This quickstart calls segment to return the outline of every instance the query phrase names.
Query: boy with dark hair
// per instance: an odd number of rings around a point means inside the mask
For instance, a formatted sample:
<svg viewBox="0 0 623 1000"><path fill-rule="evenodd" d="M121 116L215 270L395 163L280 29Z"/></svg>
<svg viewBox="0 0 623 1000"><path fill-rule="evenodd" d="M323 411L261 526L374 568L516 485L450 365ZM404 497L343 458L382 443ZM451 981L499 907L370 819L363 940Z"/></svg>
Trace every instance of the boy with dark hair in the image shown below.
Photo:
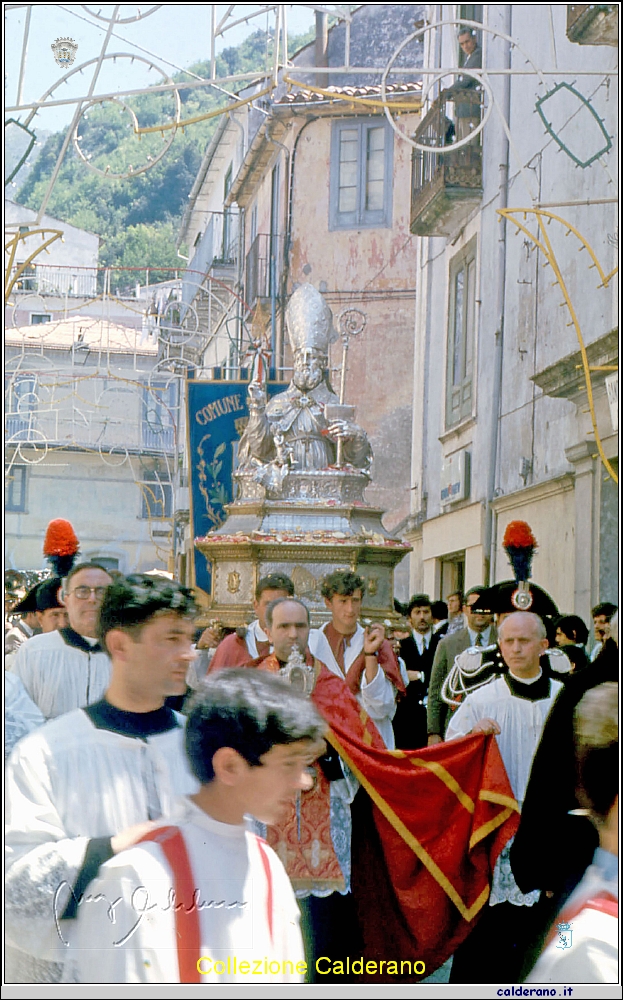
<svg viewBox="0 0 623 1000"><path fill-rule="evenodd" d="M601 651L606 640L609 636L609 625L612 618L617 610L617 606L609 602L601 602L592 608L591 613L594 626L595 644L591 650L590 659L592 663Z"/></svg>
<svg viewBox="0 0 623 1000"><path fill-rule="evenodd" d="M137 840L162 815L171 810L174 796L197 789L183 750L183 720L164 705L167 697L185 692L185 672L194 655L192 648L195 607L192 592L169 580L145 575L133 575L108 585L101 607L99 638L112 660L111 677L104 698L40 727L16 746L7 767L7 953L7 982L60 982L65 958L64 929L76 913L77 903L102 863ZM75 573L70 584L83 586L81 575ZM91 581L91 589L99 587L98 579Z"/></svg>
<svg viewBox="0 0 623 1000"><path fill-rule="evenodd" d="M585 668L588 664L588 658L585 648L589 635L589 631L583 619L577 615L564 615L553 622L555 629L555 645L561 648L572 664L575 672Z"/></svg>
<svg viewBox="0 0 623 1000"><path fill-rule="evenodd" d="M321 595L326 601L330 601L336 595L347 597L353 595L357 589L361 591L361 597L365 596L365 582L363 578L353 572L345 570L337 570L324 578L321 585Z"/></svg>
<svg viewBox="0 0 623 1000"><path fill-rule="evenodd" d="M325 724L311 702L278 679L260 671L227 670L207 680L190 704L186 733L186 748L190 765L201 786L196 794L179 800L171 817L134 847L105 864L91 890L92 902L84 901L72 938L72 955L80 982L197 983L302 982L305 967L296 901L281 862L267 844L243 826L247 813L264 823L276 824L299 792L312 787L307 768L324 748ZM115 925L110 924L110 900L115 900Z"/></svg>
<svg viewBox="0 0 623 1000"><path fill-rule="evenodd" d="M405 698L400 701L393 722L396 747L400 749L414 749L426 746L427 740L427 725L425 701L428 691L435 651L443 636L443 632L435 632L433 625L432 601L427 594L415 594L410 600L408 606L408 616L411 627L410 635L403 639L400 644L400 655L405 665L408 681Z"/></svg>
<svg viewBox="0 0 623 1000"><path fill-rule="evenodd" d="M346 681L348 687L374 722L387 747L394 750L394 735L391 723L396 709L396 692L404 693L405 686L396 657L381 624L371 625L364 629L358 622L365 592L365 581L358 575L349 570L336 570L323 580L320 591L331 614L331 621L309 633L309 648L311 653L331 671Z"/></svg>
<svg viewBox="0 0 623 1000"><path fill-rule="evenodd" d="M435 634L446 634L448 623L448 607L445 601L439 600L431 603L431 611L433 623L433 627Z"/></svg>
<svg viewBox="0 0 623 1000"><path fill-rule="evenodd" d="M216 649L209 663L209 672L225 667L245 666L258 657L267 655L270 650L270 642L266 633L266 610L269 604L279 598L294 596L294 585L288 576L278 573L271 573L260 579L255 590L254 610L257 617L246 629L238 629L219 643L213 629L206 629L198 641L198 649ZM201 666L198 664L198 673L201 674Z"/></svg>

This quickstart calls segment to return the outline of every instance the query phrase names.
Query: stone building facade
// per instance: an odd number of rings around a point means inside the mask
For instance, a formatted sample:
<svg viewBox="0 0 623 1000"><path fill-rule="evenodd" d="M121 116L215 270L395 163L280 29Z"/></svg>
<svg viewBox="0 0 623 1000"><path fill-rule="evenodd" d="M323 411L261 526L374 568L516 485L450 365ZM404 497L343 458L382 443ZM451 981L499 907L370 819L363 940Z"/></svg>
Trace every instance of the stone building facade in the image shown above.
<svg viewBox="0 0 623 1000"><path fill-rule="evenodd" d="M412 510L405 534L412 544L410 589L441 597L456 588L509 578L511 572L501 543L507 523L514 519L528 520L540 545L533 564L533 579L551 593L561 610L590 619L590 607L600 599L618 602L617 515L618 426L607 398L615 394L618 362L616 259L617 226L615 137L617 129L616 49L608 38L577 39L567 25L568 6L513 5L429 5L427 19L454 22L427 34L425 69L460 67L458 29L461 18L474 18L483 24L474 30L489 77L477 112L489 115L481 134L461 151L420 155L412 207L411 230L417 233L417 299L414 354ZM447 119L456 118L457 104L438 95L457 79L448 73L431 90L416 140L442 120L447 142ZM594 404L589 399L579 334L585 347Z"/></svg>

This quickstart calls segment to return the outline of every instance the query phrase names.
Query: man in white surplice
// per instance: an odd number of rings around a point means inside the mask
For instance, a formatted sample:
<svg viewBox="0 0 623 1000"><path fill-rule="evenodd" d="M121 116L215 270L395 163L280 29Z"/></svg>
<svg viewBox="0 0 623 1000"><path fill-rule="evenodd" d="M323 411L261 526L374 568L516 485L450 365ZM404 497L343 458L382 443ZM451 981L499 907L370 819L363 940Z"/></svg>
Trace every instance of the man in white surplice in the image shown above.
<svg viewBox="0 0 623 1000"><path fill-rule="evenodd" d="M97 702L105 692L109 683L111 666L109 657L96 638L100 607L106 590L113 580L104 568L94 563L81 563L74 567L63 582L62 599L68 614L69 624L63 628L36 636L21 645L16 654L11 669L20 679L28 695L48 720L78 708Z"/></svg>
<svg viewBox="0 0 623 1000"><path fill-rule="evenodd" d="M116 580L106 591L100 612L99 637L112 659L112 676L103 699L49 722L16 744L7 767L6 982L61 982L66 951L63 929L76 915L78 902L103 863L138 840L162 816L170 812L176 795L195 792L198 784L190 772L183 746L183 719L165 705L165 698L186 692L185 674L192 657L195 606L191 592L168 579L138 575Z"/></svg>
<svg viewBox="0 0 623 1000"><path fill-rule="evenodd" d="M539 660L547 647L546 631L542 618L531 612L516 612L506 616L498 628L499 646L508 671L469 694L453 715L446 733L446 741L478 732L495 734L514 795L521 808L532 763L547 716L562 684L544 674ZM455 953L450 982L463 983L509 981L518 981L534 922L531 909L539 900L539 889L524 895L519 889L510 869L510 841L503 850L495 866L489 903L474 930Z"/></svg>
<svg viewBox="0 0 623 1000"><path fill-rule="evenodd" d="M381 625L374 626L367 632L358 622L365 590L365 580L350 571L336 570L322 582L321 593L332 616L331 621L309 633L309 650L334 673L344 679L361 705L374 722L389 750L395 747L392 722L396 709L396 695L397 685L404 691L404 679Z"/></svg>

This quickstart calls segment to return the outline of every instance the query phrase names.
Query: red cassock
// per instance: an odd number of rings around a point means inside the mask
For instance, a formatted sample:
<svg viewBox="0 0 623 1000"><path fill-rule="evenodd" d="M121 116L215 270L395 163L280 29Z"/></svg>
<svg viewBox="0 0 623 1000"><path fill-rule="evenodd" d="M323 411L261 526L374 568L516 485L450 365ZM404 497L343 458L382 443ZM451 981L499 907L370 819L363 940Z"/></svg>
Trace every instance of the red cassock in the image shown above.
<svg viewBox="0 0 623 1000"><path fill-rule="evenodd" d="M358 795L353 803L352 886L364 939L364 960L425 962L426 977L442 965L469 934L488 899L493 869L501 850L518 828L519 812L494 736L475 735L415 751L387 750L378 730L343 680L316 660L318 675L312 698L329 726L326 738L359 781L367 796ZM274 830L269 830L268 840L282 857L295 888L306 886L306 872L311 873L306 826L315 832L314 874L318 873L318 843L320 839L320 863L325 865L327 887L338 873L330 844L328 783L321 774L312 792L301 796L299 811ZM275 672L279 667L274 655L252 661L246 665ZM361 977L369 981L415 981L419 977L381 974Z"/></svg>
<svg viewBox="0 0 623 1000"><path fill-rule="evenodd" d="M217 670L226 667L240 667L249 665L251 658L245 639L240 637L235 631L225 637L219 644L215 651L210 663L208 673L212 673ZM268 643L265 648L268 650Z"/></svg>

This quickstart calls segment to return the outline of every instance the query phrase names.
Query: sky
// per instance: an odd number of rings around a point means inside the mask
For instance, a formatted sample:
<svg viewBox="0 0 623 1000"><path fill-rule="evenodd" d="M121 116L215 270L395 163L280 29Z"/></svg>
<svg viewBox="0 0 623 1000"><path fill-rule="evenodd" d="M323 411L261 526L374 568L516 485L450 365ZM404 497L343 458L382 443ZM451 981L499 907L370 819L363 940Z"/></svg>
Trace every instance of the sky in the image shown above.
<svg viewBox="0 0 623 1000"><path fill-rule="evenodd" d="M210 34L211 4L163 4L141 20L119 25L107 48L108 53L131 53L152 61L158 68L150 70L145 63L124 58L104 61L97 84L98 92L111 92L121 88L146 86L161 79L159 68L170 75L210 56ZM39 100L66 71L57 66L50 45L59 37L71 37L79 45L74 67L98 56L108 25L92 15L110 16L114 8L113 4L33 4L23 85L23 101ZM5 18L5 106L16 104L27 5L4 4ZM35 129L58 130L70 122L74 108L70 105L38 112L31 125ZM227 46L236 45L256 29L267 27L267 15L263 14L227 31L217 39L217 52ZM51 100L87 94L93 67L88 67L70 79L51 95ZM313 24L314 12L304 5L288 5L288 35L304 33ZM236 20L259 9L259 5L236 5L230 19ZM120 18L135 16L138 10L149 11L151 6L122 4ZM216 5L218 20L227 11L227 5ZM274 13L268 14L268 28L274 26Z"/></svg>

